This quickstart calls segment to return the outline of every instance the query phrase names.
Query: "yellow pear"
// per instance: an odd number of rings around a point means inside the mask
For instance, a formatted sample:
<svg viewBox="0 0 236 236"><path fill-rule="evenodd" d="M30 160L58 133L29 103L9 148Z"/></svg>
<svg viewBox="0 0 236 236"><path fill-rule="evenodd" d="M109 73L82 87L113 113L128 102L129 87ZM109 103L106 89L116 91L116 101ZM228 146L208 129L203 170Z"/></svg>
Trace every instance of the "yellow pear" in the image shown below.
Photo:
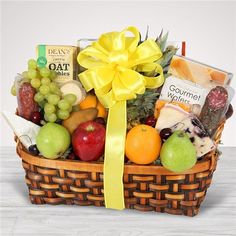
<svg viewBox="0 0 236 236"><path fill-rule="evenodd" d="M71 113L69 118L63 121L62 124L70 133L71 135L74 131L80 124L90 120L94 120L97 117L98 111L96 108L89 108L87 109L82 110L78 111L75 111Z"/></svg>

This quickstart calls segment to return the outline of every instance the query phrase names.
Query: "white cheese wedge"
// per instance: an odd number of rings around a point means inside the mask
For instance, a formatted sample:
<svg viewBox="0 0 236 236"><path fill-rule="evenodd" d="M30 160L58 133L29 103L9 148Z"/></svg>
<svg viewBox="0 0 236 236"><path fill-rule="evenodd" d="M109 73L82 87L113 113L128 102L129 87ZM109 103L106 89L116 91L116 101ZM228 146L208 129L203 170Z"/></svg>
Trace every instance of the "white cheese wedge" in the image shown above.
<svg viewBox="0 0 236 236"><path fill-rule="evenodd" d="M28 149L30 145L35 144L36 144L36 137L40 129L40 126L37 125L32 122L27 120L8 111L3 111L2 114L5 119L9 125L12 129L15 134L20 140L24 147Z"/></svg>
<svg viewBox="0 0 236 236"><path fill-rule="evenodd" d="M63 96L67 94L74 94L77 98L73 105L71 106L74 106L78 104L85 98L86 94L86 93L80 82L75 80L71 80L73 81L69 81L63 84L62 85L60 88L61 91Z"/></svg>
<svg viewBox="0 0 236 236"><path fill-rule="evenodd" d="M161 130L165 128L168 128L174 125L185 118L188 117L189 113L185 111L181 108L178 106L168 103L160 110L160 114L156 124L156 129L160 131Z"/></svg>

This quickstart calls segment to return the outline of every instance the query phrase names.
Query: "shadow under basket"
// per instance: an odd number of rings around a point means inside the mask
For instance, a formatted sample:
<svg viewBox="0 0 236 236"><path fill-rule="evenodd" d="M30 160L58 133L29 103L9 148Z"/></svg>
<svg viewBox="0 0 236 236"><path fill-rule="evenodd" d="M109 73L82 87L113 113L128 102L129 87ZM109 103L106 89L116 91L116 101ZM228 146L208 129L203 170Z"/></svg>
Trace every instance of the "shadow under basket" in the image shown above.
<svg viewBox="0 0 236 236"><path fill-rule="evenodd" d="M123 180L124 186L124 195L126 208L144 211L149 211L164 212L179 215L193 216L198 214L200 206L205 197L207 190L211 183L213 173L216 168L219 153L217 150L204 156L193 168L182 173L177 173L171 172L159 165L145 165L125 164ZM94 205L95 206L104 206L103 185L103 163L95 162L90 163L81 161L61 160L51 160L38 156L31 156L17 139L17 153L22 159L22 164L26 173L25 180L29 190L29 198L33 204L74 204L82 206ZM224 125L223 121L217 131L215 136L215 140L218 145Z"/></svg>

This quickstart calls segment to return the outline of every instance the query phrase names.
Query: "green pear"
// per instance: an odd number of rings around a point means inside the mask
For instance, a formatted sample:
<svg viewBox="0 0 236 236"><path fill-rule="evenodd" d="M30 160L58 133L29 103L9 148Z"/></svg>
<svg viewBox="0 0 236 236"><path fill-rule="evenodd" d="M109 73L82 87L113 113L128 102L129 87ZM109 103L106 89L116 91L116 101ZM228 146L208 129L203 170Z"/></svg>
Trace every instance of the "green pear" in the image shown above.
<svg viewBox="0 0 236 236"><path fill-rule="evenodd" d="M59 157L69 148L70 142L70 135L66 128L58 124L54 123L47 123L47 124L40 128L40 129L36 137L36 144L38 149L43 156L49 159L55 159Z"/></svg>
<svg viewBox="0 0 236 236"><path fill-rule="evenodd" d="M162 147L160 155L162 165L167 169L172 171L175 172L182 172L189 169L194 166L197 160L196 150L194 146L190 140L187 134L183 131L178 130L173 133L165 142Z"/></svg>

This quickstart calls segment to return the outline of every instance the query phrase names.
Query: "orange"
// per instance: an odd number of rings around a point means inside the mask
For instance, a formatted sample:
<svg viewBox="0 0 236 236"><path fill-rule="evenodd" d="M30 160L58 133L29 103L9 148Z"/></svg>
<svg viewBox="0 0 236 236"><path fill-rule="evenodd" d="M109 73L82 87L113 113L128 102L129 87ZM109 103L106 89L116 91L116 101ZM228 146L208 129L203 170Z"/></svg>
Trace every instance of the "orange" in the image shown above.
<svg viewBox="0 0 236 236"><path fill-rule="evenodd" d="M97 102L97 97L93 95L87 95L83 101L79 104L80 109L82 109L93 108L97 106L98 100Z"/></svg>
<svg viewBox="0 0 236 236"><path fill-rule="evenodd" d="M97 117L101 117L106 118L107 116L107 112L106 110L101 103L100 103L95 95L89 95L91 94L87 95L85 99L79 104L79 108L82 109L92 108L96 108L98 109L98 113Z"/></svg>
<svg viewBox="0 0 236 236"><path fill-rule="evenodd" d="M98 109L98 113L97 117L101 117L106 118L107 116L107 112L103 105L99 102L98 103L96 107Z"/></svg>
<svg viewBox="0 0 236 236"><path fill-rule="evenodd" d="M146 125L137 125L128 132L126 139L125 149L125 153L128 159L133 162L137 164L149 164L156 160L158 157L160 152L161 146L161 139L157 130L154 128L150 126Z"/></svg>

